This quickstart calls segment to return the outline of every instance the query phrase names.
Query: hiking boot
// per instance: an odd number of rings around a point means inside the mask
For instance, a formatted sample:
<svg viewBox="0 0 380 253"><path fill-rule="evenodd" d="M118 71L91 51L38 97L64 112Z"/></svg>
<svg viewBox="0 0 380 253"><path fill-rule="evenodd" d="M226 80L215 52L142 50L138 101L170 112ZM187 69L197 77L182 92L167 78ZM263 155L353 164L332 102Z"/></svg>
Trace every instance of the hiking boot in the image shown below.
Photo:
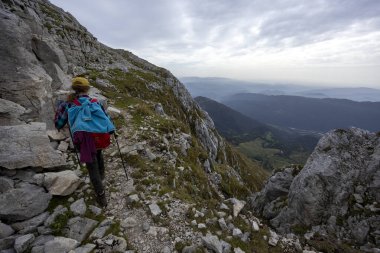
<svg viewBox="0 0 380 253"><path fill-rule="evenodd" d="M107 207L107 203L108 205L105 192L104 192L101 194L96 196L96 200L98 204L102 207Z"/></svg>

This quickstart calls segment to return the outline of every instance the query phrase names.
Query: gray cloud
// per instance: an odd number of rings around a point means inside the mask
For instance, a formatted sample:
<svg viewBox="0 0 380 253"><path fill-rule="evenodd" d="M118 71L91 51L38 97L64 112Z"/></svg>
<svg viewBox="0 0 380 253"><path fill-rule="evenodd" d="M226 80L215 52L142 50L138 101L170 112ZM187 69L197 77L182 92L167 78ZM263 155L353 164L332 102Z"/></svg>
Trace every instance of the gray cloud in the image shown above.
<svg viewBox="0 0 380 253"><path fill-rule="evenodd" d="M242 34L248 45L260 41L275 46L281 45L284 39L292 38L295 45L326 39L356 23L372 21L366 29L380 29L380 2L376 0L331 0L327 1L287 0L257 1L247 0L208 0L184 0L180 1L160 0L129 1L115 0L111 3L104 1L92 1L88 0L76 1L53 0L52 2L71 12L94 33L102 40L113 45L136 48L148 46L157 43L161 45L173 45L183 41L182 48L186 49L185 44L197 46L206 42L218 46L225 39L236 33ZM259 34L252 35L249 30L252 26L256 26L260 29ZM187 33L191 33L193 40L188 41L183 37ZM184 23L183 18L187 19L188 23Z"/></svg>
<svg viewBox="0 0 380 253"><path fill-rule="evenodd" d="M336 39L362 36L380 31L380 1L374 0L255 0L124 0L105 1L83 0L79 1L69 0L52 0L53 3L70 12L102 42L112 47L123 48L139 53L143 57L149 56L174 65L176 61L182 65L207 60L208 55L221 58L240 57L254 53L271 52L282 52L288 49ZM361 50L362 55L370 55L371 63L380 65L380 56L371 54L368 50L377 51L362 40L363 46L354 48L357 52ZM321 58L320 63L347 58L349 47L347 50ZM318 55L311 57L313 62L318 61ZM377 46L376 42L373 47Z"/></svg>

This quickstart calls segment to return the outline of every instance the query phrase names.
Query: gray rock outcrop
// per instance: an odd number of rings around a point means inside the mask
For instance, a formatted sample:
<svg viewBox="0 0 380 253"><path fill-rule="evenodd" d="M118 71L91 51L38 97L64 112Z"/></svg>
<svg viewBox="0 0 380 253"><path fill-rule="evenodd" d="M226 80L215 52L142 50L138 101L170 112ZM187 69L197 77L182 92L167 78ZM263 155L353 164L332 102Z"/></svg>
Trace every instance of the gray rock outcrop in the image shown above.
<svg viewBox="0 0 380 253"><path fill-rule="evenodd" d="M251 203L254 210L270 220L272 225L280 232L289 232L294 228L310 228L317 225L320 231L330 231L332 235L336 234L341 239L347 240L361 245L369 241L369 238L373 238L373 242L379 242L378 227L380 223L380 216L376 209L370 208L380 203L380 136L357 128L351 128L347 130L340 129L331 131L323 136L302 170L296 176L290 168L276 173L270 178L262 191L253 196Z"/></svg>
<svg viewBox="0 0 380 253"><path fill-rule="evenodd" d="M43 212L47 208L51 198L52 197L50 193L46 193L44 189L40 187L28 183L24 183L18 187L20 188L15 188L8 191L0 195L0 219L6 221L19 221L31 218Z"/></svg>
<svg viewBox="0 0 380 253"><path fill-rule="evenodd" d="M60 154L49 145L50 141L46 134L46 123L33 123L29 125L5 126L0 126L0 139L2 140L0 143L0 166L9 169L13 169L29 167L33 167L52 168L64 166L66 162L62 155Z"/></svg>

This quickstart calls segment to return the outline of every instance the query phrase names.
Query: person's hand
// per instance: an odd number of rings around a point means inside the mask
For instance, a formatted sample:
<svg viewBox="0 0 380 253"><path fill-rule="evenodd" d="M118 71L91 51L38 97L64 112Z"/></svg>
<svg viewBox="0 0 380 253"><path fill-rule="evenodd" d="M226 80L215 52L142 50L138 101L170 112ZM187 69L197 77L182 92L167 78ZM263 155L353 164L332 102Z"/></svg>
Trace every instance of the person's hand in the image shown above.
<svg viewBox="0 0 380 253"><path fill-rule="evenodd" d="M112 131L111 134L112 134L116 137L114 138L118 138L119 135L117 131L115 130L116 131Z"/></svg>

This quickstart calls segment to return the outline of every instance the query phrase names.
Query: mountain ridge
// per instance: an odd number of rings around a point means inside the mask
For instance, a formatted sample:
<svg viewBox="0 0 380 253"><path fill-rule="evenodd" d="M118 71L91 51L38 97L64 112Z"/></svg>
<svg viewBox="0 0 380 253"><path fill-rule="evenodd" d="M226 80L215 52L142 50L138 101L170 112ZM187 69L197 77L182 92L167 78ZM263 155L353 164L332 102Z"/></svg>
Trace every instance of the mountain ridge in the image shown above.
<svg viewBox="0 0 380 253"><path fill-rule="evenodd" d="M297 96L277 95L267 95L252 93L240 93L229 97L223 100L223 103L240 112L263 122L286 127L318 131L322 132L337 128L359 127L373 131L377 131L380 124L378 120L380 116L380 102L357 102L345 99L334 99L328 98L322 99Z"/></svg>
<svg viewBox="0 0 380 253"><path fill-rule="evenodd" d="M336 98L347 99L360 102L380 102L380 90L375 88L361 87L331 87L319 86L316 84L310 84L310 86L300 84L262 82L244 81L227 78L209 77L182 77L180 79L194 97L199 96L204 96L209 97L220 102L225 97L243 92L248 93L257 93L269 95L280 95L299 96L321 98ZM218 92L214 93L216 89Z"/></svg>

